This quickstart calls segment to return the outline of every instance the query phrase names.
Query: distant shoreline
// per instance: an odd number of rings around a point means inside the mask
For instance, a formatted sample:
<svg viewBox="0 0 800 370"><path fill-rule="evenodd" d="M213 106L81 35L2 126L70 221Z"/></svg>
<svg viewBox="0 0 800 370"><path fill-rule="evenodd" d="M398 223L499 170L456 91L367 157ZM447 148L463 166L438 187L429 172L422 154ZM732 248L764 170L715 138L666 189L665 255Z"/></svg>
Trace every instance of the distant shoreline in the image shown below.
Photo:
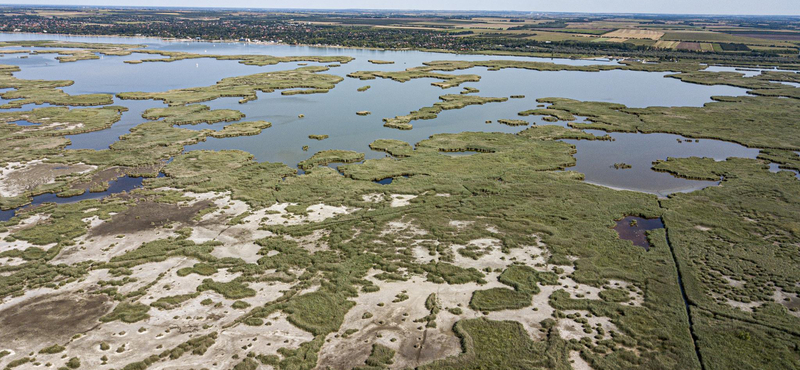
<svg viewBox="0 0 800 370"><path fill-rule="evenodd" d="M362 50L385 51L413 51L429 53L451 54L458 55L511 56L535 58L588 60L604 61L602 59L619 59L619 57L612 56L594 57L577 57L573 55L542 53L506 52L502 51L483 51L463 52L441 49L424 49L410 48L392 49L369 47L360 47L336 45L312 44L293 44L278 42L251 41L249 42L232 39L209 40L203 39L199 40L187 38L169 38L154 36L103 35L70 34L54 33L32 32L14 32L0 31L0 34L25 35L49 35L73 37L116 38L128 38L153 39L173 43L187 42L224 43L236 43L262 45L296 46L329 49L343 49Z"/></svg>

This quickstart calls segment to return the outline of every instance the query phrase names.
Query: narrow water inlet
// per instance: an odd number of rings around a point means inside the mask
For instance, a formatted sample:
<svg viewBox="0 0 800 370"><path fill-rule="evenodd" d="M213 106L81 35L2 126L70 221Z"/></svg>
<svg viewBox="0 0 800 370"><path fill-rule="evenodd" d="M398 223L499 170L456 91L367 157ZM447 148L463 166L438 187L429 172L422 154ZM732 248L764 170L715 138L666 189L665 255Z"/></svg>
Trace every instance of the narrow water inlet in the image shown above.
<svg viewBox="0 0 800 370"><path fill-rule="evenodd" d="M8 124L13 124L19 126L35 126L40 125L39 123L27 121L28 120L16 120L18 121L6 122Z"/></svg>
<svg viewBox="0 0 800 370"><path fill-rule="evenodd" d="M618 234L621 239L631 241L634 245L642 247L648 250L651 246L647 239L646 232L650 230L664 228L664 224L661 218L650 218L652 219L634 216L627 216L620 220L617 220L614 229Z"/></svg>
<svg viewBox="0 0 800 370"><path fill-rule="evenodd" d="M6 210L0 210L0 222L7 221L16 215L16 211L27 207L36 206L46 203L55 203L59 204L72 203L89 199L99 199L110 195L133 190L141 187L144 177L133 177L126 175L109 181L109 188L101 192L90 192L88 185L83 194L69 197L60 197L55 193L46 193L34 196L32 202L17 208ZM164 177L163 173L159 173L158 177Z"/></svg>

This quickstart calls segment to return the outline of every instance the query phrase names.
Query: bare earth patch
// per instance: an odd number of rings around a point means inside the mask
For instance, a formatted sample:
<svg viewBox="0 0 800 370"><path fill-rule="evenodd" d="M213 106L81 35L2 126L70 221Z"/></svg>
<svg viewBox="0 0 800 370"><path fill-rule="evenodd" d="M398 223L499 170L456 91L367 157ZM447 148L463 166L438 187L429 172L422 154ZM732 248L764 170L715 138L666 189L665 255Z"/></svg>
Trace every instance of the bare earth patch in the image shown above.
<svg viewBox="0 0 800 370"><path fill-rule="evenodd" d="M391 207L400 207L409 205L411 200L417 197L416 195L391 194Z"/></svg>
<svg viewBox="0 0 800 370"><path fill-rule="evenodd" d="M473 283L456 285L437 284L425 281L420 277L415 277L405 282L388 282L373 280L381 289L373 293L363 293L353 300L357 303L347 314L339 332L329 335L320 353L317 369L325 369L327 365L334 369L349 369L363 364L370 352L372 343L377 343L393 349L397 352L392 369L412 368L432 361L461 353L461 348L459 340L452 331L453 324L460 319L476 317L480 315L466 307L474 290L503 285L495 281L482 286ZM437 316L436 328L425 328L425 323L413 322L431 313L425 307L425 301L431 293L436 293L443 309ZM454 316L445 309L460 306L464 313ZM396 296L404 292L409 298L400 302L392 303ZM348 329L359 329L346 338L341 335ZM363 318L368 311L373 317Z"/></svg>

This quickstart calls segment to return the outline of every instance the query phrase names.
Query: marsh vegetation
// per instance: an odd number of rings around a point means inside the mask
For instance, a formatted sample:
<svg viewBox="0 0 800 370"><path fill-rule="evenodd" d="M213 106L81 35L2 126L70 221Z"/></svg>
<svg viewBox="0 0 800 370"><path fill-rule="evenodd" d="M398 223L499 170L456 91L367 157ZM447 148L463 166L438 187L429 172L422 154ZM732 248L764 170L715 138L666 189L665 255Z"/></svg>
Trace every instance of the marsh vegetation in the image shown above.
<svg viewBox="0 0 800 370"><path fill-rule="evenodd" d="M0 113L0 181L0 208L15 212L0 223L0 339L0 363L7 367L46 362L58 367L142 369L160 367L207 366L238 369L385 368L456 369L519 368L570 369L580 361L593 369L797 368L800 306L797 266L800 211L800 182L791 172L769 172L770 163L798 170L797 94L775 81L796 81L796 75L775 72L752 76L708 71L695 61L573 65L531 60L435 61L401 71L347 71L351 57L279 57L155 51L152 59L126 59L130 68L204 58L234 61L256 68L289 62L340 63L339 73L324 66L303 66L224 78L212 86L90 96L66 94L67 81L16 79L17 67L3 67L8 90L0 94L17 108ZM434 78L434 91L481 81L480 75L451 73L475 68L604 73L608 70L669 72L672 82L738 86L753 92L753 96L719 97L701 107L630 107L615 103L516 95L478 96L478 88L468 87L407 115L384 119L386 127L409 130L412 122L461 112L470 119L488 103L510 104L525 120L480 116L476 122L488 132L458 130L393 132L353 150L342 142L349 132L339 130L337 120L371 120L352 116L353 106L319 117L311 102L336 93L344 78L406 80ZM758 158L660 158L652 169L682 178L718 181L720 186L663 197L591 184L570 168L576 164L577 142L608 144L615 138L606 132L674 133L693 140L715 138L758 148ZM244 150L188 150L188 145L234 137L264 145L266 135L277 135L305 157L298 164L259 160ZM63 63L92 63L97 53L110 57L142 53L141 47L110 44L14 43L5 46L56 48ZM143 101L134 123L106 149L69 149L70 136L103 132L123 121L127 107L109 105L114 98ZM269 93L268 99L297 103L274 126L247 108ZM140 187L111 192L116 180L134 178ZM361 96L352 83L348 93L365 98L395 82L376 81L375 90ZM607 161L622 175L628 163ZM18 109L39 101L55 106ZM43 195L72 201L37 201ZM94 200L79 197L107 191ZM488 117L502 125L483 124ZM294 125L307 131L284 131Z"/></svg>

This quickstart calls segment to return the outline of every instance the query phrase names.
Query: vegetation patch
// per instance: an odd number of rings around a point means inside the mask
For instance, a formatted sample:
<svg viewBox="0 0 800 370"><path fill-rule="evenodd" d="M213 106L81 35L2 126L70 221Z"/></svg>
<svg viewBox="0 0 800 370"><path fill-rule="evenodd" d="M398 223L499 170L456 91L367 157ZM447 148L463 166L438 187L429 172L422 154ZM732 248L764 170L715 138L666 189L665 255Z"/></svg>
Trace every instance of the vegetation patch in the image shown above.
<svg viewBox="0 0 800 370"><path fill-rule="evenodd" d="M501 124L504 124L510 126L526 126L530 124L530 123L524 120L501 119L500 119L496 121Z"/></svg>
<svg viewBox="0 0 800 370"><path fill-rule="evenodd" d="M370 149L385 152L395 157L407 157L413 155L414 149L411 145L403 141L391 139L380 139L373 142L369 145Z"/></svg>
<svg viewBox="0 0 800 370"><path fill-rule="evenodd" d="M109 322L118 320L127 323L132 323L149 318L148 312L150 307L139 303L133 303L121 302L116 306L112 312L107 315L100 318L100 321L105 322Z"/></svg>
<svg viewBox="0 0 800 370"><path fill-rule="evenodd" d="M294 325L317 336L337 331L341 325L347 312L355 303L346 299L338 294L322 291L319 291L298 296L291 300L283 310L289 315L288 320Z"/></svg>
<svg viewBox="0 0 800 370"><path fill-rule="evenodd" d="M245 284L239 281L235 280L226 283L222 282L216 282L211 279L204 279L201 285L196 288L198 292L209 290L213 291L222 295L228 299L239 299L256 296L256 292Z"/></svg>
<svg viewBox="0 0 800 370"><path fill-rule="evenodd" d="M799 106L790 99L763 97L741 96L743 97L713 97L714 102L708 103L701 107L653 107L632 109L619 104L592 102L582 102L569 99L555 98L539 99L539 101L551 103L550 109L561 110L577 115L586 116L589 123L571 123L570 126L582 129L599 129L609 131L655 133L653 132L671 133L693 138L711 138L735 142L751 147L800 150L800 141L796 140L798 128L789 123L792 117L800 112ZM732 115L739 118L733 122L729 119ZM761 122L757 126L751 122Z"/></svg>
<svg viewBox="0 0 800 370"><path fill-rule="evenodd" d="M193 293L189 294L162 297L155 301L150 304L150 306L161 310L170 310L179 307L182 303L199 296L199 293Z"/></svg>
<svg viewBox="0 0 800 370"><path fill-rule="evenodd" d="M192 104L194 105L176 106L172 106L164 108L151 108L143 112L142 117L151 120L156 120L163 119L164 122L174 125L183 125L188 124L193 125L201 123L213 124L213 123L235 121L245 117L244 113L234 110L225 109L211 110L207 105Z"/></svg>
<svg viewBox="0 0 800 370"><path fill-rule="evenodd" d="M536 284L549 285L558 285L558 276L552 272L544 272L538 271L531 267L523 265L512 265L505 270L497 279L502 283L508 285L521 292L526 292L534 295L539 293L541 288Z"/></svg>
<svg viewBox="0 0 800 370"><path fill-rule="evenodd" d="M510 309L518 309L530 306L532 297L531 293L513 290L506 288L493 288L485 290L475 290L469 303L470 308L479 311L496 311Z"/></svg>
<svg viewBox="0 0 800 370"><path fill-rule="evenodd" d="M361 366L354 368L357 370L367 370L386 369L393 364L393 358L395 355L395 350L374 342L370 355L365 361L365 366Z"/></svg>
<svg viewBox="0 0 800 370"><path fill-rule="evenodd" d="M555 333L549 332L545 341L533 341L520 323L513 321L493 321L479 318L458 321L454 326L454 330L461 339L461 344L464 352L458 356L436 361L419 368L427 370L453 369L516 368L569 368L566 355L568 350L566 343Z"/></svg>
<svg viewBox="0 0 800 370"><path fill-rule="evenodd" d="M62 346L57 344L53 344L53 345L44 348L39 351L40 354L53 354L63 352L66 348Z"/></svg>
<svg viewBox="0 0 800 370"><path fill-rule="evenodd" d="M222 130L210 133L209 136L216 138L238 137L243 136L252 136L260 134L262 130L271 127L271 123L264 121L253 121L251 122L238 122L224 126Z"/></svg>
<svg viewBox="0 0 800 370"><path fill-rule="evenodd" d="M302 67L294 70L261 73L243 76L225 78L211 86L172 90L164 92L133 92L116 94L120 99L137 100L145 100L149 99L160 100L170 105L182 105L212 100L224 97L242 97L242 102L251 101L257 99L257 91L268 93L275 91L301 88L306 90L295 90L299 93L318 93L327 92L344 79L338 76L319 73L326 71L328 67Z"/></svg>
<svg viewBox="0 0 800 370"><path fill-rule="evenodd" d="M416 120L427 120L436 118L443 110L461 109L471 105L481 105L494 102L506 102L508 98L483 97L468 95L454 94L439 96L442 102L438 102L430 107L425 107L404 116L397 116L394 118L384 118L384 126L397 129L410 130L412 126L410 122Z"/></svg>
<svg viewBox="0 0 800 370"><path fill-rule="evenodd" d="M184 268L177 271L177 276L186 276L193 273L203 276L209 276L214 274L218 271L215 266L207 263L197 263L192 267L188 268Z"/></svg>
<svg viewBox="0 0 800 370"><path fill-rule="evenodd" d="M359 162L364 160L364 154L352 151L340 150L327 150L316 153L308 159L301 161L298 165L299 168L306 170L322 165L327 165L331 163L346 163Z"/></svg>

